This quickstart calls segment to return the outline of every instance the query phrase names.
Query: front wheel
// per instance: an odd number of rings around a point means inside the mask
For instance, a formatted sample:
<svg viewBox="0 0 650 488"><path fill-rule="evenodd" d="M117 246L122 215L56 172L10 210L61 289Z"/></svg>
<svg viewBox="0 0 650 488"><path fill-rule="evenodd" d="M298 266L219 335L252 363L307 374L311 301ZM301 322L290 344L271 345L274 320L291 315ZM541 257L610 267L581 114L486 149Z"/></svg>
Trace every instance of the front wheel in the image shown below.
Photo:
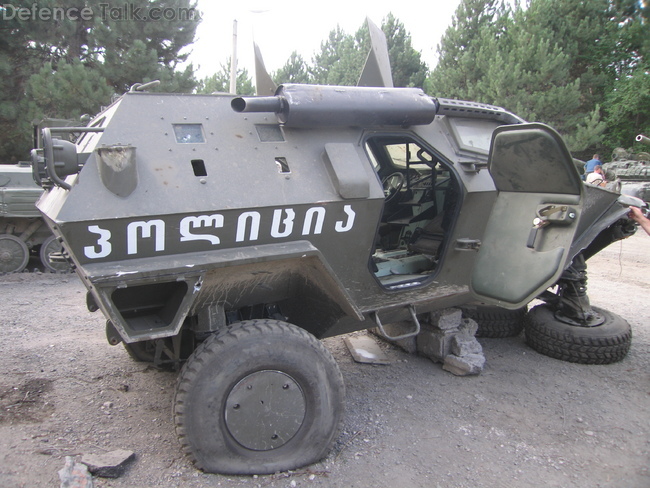
<svg viewBox="0 0 650 488"><path fill-rule="evenodd" d="M189 359L180 374L174 408L176 430L185 451L200 469L209 472L228 474L266 474L298 468L320 460L330 448L338 434L343 412L345 392L341 374L332 356L316 338L296 326L275 320L250 320L233 325L204 341Z"/></svg>
<svg viewBox="0 0 650 488"><path fill-rule="evenodd" d="M606 310L595 307L591 308L605 320L600 325L589 327L582 327L575 325L570 325L557 319L552 308L548 305L544 304L535 307L528 312L525 322L525 334L527 344L535 350L547 356L571 362L586 364L608 364L620 361L627 355L631 344L632 332L629 323L619 316Z"/></svg>

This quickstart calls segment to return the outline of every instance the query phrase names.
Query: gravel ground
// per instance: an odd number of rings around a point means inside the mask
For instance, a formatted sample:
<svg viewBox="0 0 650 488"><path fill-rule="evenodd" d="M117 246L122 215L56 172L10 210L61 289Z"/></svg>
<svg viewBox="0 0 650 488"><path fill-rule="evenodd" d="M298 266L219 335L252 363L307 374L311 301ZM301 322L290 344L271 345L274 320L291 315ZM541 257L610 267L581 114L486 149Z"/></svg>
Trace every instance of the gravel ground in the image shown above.
<svg viewBox="0 0 650 488"><path fill-rule="evenodd" d="M628 358L614 365L592 366L567 363L542 356L526 347L523 336L506 339L481 339L487 363L482 375L474 377L456 377L442 370L440 365L385 344L381 345L391 360L389 365L355 364L340 337L326 340L342 371L348 393L344 429L331 453L321 462L297 471L266 476L239 477L205 474L196 470L182 453L173 428L170 409L177 376L132 361L121 346L110 347L105 340L103 316L86 311L83 286L75 275L28 273L0 276L0 487L59 486L58 470L63 467L64 457L122 449L133 450L137 456L124 475L116 479L94 478L95 487L455 487L650 487L650 311L647 297L650 290L650 238L641 233L611 246L591 260L589 287L592 303L625 317L632 325L634 337Z"/></svg>

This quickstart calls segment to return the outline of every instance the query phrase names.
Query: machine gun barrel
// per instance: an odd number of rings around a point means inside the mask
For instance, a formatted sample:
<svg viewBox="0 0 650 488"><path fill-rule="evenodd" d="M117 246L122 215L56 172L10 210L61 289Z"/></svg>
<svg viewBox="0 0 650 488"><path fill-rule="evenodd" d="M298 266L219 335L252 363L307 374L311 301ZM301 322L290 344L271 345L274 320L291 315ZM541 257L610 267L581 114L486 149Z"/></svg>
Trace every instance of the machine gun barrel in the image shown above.
<svg viewBox="0 0 650 488"><path fill-rule="evenodd" d="M641 142L647 145L650 145L650 138L641 134L640 134L636 136L636 140L637 142Z"/></svg>
<svg viewBox="0 0 650 488"><path fill-rule="evenodd" d="M274 97L239 97L232 100L231 105L232 109L238 112L275 112L279 122L288 127L362 127L426 125L432 122L437 113L439 105L436 100L428 96L419 88L351 87L289 84L280 86Z"/></svg>
<svg viewBox="0 0 650 488"><path fill-rule="evenodd" d="M231 107L237 112L262 112L266 113L270 112L277 113L281 112L283 108L283 99L277 96L267 96L265 97L238 97L232 100Z"/></svg>

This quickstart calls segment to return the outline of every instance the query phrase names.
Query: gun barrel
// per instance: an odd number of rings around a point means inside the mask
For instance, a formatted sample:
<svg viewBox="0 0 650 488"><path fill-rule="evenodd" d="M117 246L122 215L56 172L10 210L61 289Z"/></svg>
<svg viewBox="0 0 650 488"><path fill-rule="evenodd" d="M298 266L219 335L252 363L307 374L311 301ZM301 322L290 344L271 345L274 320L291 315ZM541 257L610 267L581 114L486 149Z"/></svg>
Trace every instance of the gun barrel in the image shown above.
<svg viewBox="0 0 650 488"><path fill-rule="evenodd" d="M333 127L340 126L375 127L384 125L405 126L428 124L432 122L438 110L438 103L418 88L386 88L326 86L314 85L282 85L273 97L239 97L232 100L231 105L236 112L275 112L279 122L289 127Z"/></svg>
<svg viewBox="0 0 650 488"><path fill-rule="evenodd" d="M647 145L650 145L650 138L645 136L641 134L640 134L636 136L636 140L637 142L641 142Z"/></svg>
<svg viewBox="0 0 650 488"><path fill-rule="evenodd" d="M276 96L269 96L265 97L238 97L233 99L231 103L232 109L237 112L269 112L278 113L282 111L283 102L281 98Z"/></svg>

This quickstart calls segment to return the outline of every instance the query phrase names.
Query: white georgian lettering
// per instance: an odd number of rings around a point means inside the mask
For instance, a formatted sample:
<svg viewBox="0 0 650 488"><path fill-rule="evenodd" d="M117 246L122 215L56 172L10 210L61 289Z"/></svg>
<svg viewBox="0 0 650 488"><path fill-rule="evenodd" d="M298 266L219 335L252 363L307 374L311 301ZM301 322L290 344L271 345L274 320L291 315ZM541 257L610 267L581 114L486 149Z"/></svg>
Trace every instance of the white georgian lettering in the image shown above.
<svg viewBox="0 0 650 488"><path fill-rule="evenodd" d="M141 229L142 238L151 238L152 234L152 228L155 229L155 240L154 247L155 251L164 251L165 247L165 224L163 220L155 219L146 222L142 221L130 222L127 227L127 254L137 254L138 248L138 230Z"/></svg>
<svg viewBox="0 0 650 488"><path fill-rule="evenodd" d="M96 225L88 226L88 232L100 235L97 239L97 246L99 246L99 250L97 251L95 246L84 246L84 252L85 256L91 259L97 259L107 257L112 252L112 246L109 240L111 236L111 232L107 229L103 229Z"/></svg>
<svg viewBox="0 0 650 488"><path fill-rule="evenodd" d="M292 233L294 220L295 216L295 212L291 209L277 209L274 211L271 232L271 236L275 238L280 238L289 236ZM284 224L284 231L280 233L280 226ZM282 220L282 213L286 211L286 217Z"/></svg>
<svg viewBox="0 0 650 488"><path fill-rule="evenodd" d="M248 220L251 219L251 225L249 237L249 240L254 241L258 239L260 223L260 216L259 212L252 211L242 213L239 217L237 225L236 242L241 242L245 240L246 229Z"/></svg>
<svg viewBox="0 0 650 488"><path fill-rule="evenodd" d="M308 209L306 213L302 231L302 235L309 235L311 230L312 224L312 220L316 214L316 220L314 226L314 230L313 234L321 234L324 222L326 211L324 207L314 207L309 209Z"/></svg>
<svg viewBox="0 0 650 488"><path fill-rule="evenodd" d="M346 232L350 230L353 226L355 218L356 213L352 210L351 205L344 205L344 211L348 216L347 223L344 224L343 221L337 221L335 224L335 230L338 232Z"/></svg>
<svg viewBox="0 0 650 488"><path fill-rule="evenodd" d="M210 242L214 245L220 244L220 239L216 235L210 234L192 234L192 228L207 227L221 228L224 224L224 217L220 214L214 214L212 215L189 216L182 219L180 223L180 230L181 236L180 241L206 240Z"/></svg>

